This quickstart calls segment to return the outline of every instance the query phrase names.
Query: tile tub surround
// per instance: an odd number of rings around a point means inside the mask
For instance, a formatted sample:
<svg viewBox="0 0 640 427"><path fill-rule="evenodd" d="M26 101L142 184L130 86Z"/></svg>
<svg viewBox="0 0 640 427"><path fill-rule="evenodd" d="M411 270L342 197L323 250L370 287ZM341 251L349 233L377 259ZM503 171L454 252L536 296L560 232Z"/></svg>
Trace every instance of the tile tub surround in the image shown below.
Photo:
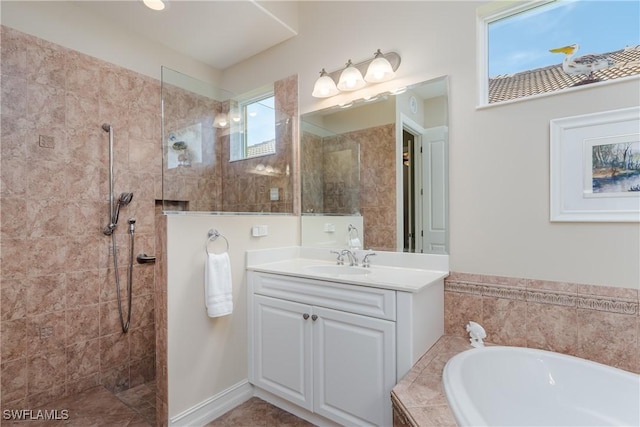
<svg viewBox="0 0 640 427"><path fill-rule="evenodd" d="M467 337L465 326L471 320L478 322L484 327L488 335L487 340L495 344L536 348L575 356L640 374L640 326L638 290L634 289L579 284L452 272L445 282L445 334Z"/></svg>
<svg viewBox="0 0 640 427"><path fill-rule="evenodd" d="M161 168L160 123L160 82L100 60L1 25L1 102L0 237L2 270L0 278L1 390L1 408L27 409L101 385L115 392L152 380L155 376L154 267L150 265L134 265L132 327L126 336L120 330L113 275L110 238L101 234L108 218L108 134L101 129L101 123L110 123L114 129L115 191L133 191L134 199L122 211L118 236L120 276L125 289L128 248L126 218L136 217L135 253L155 254L154 182L160 180Z"/></svg>
<svg viewBox="0 0 640 427"><path fill-rule="evenodd" d="M450 358L461 352L472 348L468 339L462 337L448 336L444 335L418 361L393 389L391 393L391 399L394 411L394 427L410 426L414 427L423 426L458 426L450 409L442 384L442 373L445 365Z"/></svg>

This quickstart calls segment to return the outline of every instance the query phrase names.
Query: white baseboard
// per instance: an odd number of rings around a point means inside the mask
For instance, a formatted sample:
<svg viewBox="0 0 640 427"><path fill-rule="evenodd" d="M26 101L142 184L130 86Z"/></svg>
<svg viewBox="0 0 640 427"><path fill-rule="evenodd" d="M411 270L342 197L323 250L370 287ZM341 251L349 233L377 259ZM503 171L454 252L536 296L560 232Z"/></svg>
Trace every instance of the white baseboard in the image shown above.
<svg viewBox="0 0 640 427"><path fill-rule="evenodd" d="M253 387L246 379L240 382L194 406L173 417L170 417L169 426L202 426L219 417L230 410L250 399L254 394Z"/></svg>

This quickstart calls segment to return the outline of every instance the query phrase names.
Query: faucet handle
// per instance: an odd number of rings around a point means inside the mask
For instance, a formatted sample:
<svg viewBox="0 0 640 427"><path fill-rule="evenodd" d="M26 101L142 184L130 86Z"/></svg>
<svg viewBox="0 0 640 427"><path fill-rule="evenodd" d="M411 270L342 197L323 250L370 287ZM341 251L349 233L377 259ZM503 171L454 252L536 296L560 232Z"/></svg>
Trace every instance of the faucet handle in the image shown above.
<svg viewBox="0 0 640 427"><path fill-rule="evenodd" d="M344 263L344 257L342 252L335 250L330 250L330 253L336 254L337 256L337 265L343 265Z"/></svg>
<svg viewBox="0 0 640 427"><path fill-rule="evenodd" d="M362 264L363 267L370 267L370 262L369 258L370 256L374 256L378 255L374 252L369 252L364 256Z"/></svg>

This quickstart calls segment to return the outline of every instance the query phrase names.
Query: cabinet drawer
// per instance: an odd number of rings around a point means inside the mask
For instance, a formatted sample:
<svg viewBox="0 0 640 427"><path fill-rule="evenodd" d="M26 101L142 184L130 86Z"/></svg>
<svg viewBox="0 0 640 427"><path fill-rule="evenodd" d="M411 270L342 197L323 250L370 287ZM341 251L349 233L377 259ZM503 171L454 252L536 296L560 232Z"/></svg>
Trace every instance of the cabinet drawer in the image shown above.
<svg viewBox="0 0 640 427"><path fill-rule="evenodd" d="M252 281L253 293L344 311L389 320L396 321L396 298L395 291L385 289L343 284L345 285L319 280L307 279L266 273L250 272L248 278Z"/></svg>

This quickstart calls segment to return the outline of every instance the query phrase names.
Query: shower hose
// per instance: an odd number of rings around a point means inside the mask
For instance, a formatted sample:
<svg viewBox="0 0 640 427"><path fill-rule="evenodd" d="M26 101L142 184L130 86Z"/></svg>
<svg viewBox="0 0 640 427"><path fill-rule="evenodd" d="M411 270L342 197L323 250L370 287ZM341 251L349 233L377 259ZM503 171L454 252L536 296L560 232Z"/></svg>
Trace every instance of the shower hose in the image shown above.
<svg viewBox="0 0 640 427"><path fill-rule="evenodd" d="M121 293L120 286L120 277L118 269L118 260L116 238L116 234L115 232L111 234L112 242L112 249L117 298L119 318L123 333L127 333L129 329L131 317L132 296L133 268L134 240L134 226L135 220L129 220L129 256L127 274L127 286L128 306L126 319L126 323L123 314Z"/></svg>

